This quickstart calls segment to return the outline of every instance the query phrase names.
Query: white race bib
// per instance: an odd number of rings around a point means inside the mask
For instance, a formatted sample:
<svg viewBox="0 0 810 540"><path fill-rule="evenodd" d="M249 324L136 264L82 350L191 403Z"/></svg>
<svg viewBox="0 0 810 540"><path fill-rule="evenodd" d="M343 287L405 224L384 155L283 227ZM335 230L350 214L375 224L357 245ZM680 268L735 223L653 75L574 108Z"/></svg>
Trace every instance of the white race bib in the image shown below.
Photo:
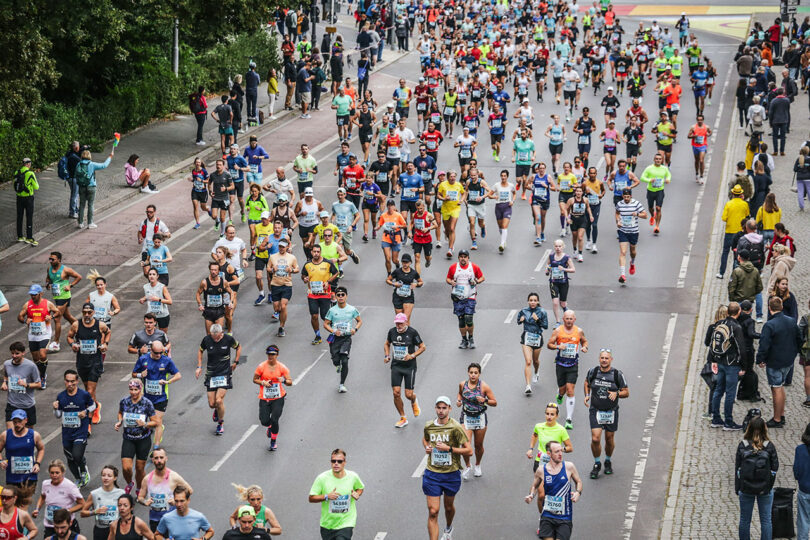
<svg viewBox="0 0 810 540"><path fill-rule="evenodd" d="M485 428L484 415L473 416L465 414L464 417L464 425L465 429L472 430L476 430Z"/></svg>
<svg viewBox="0 0 810 540"><path fill-rule="evenodd" d="M350 509L350 495L340 495L337 499L329 500L329 513L348 513Z"/></svg>
<svg viewBox="0 0 810 540"><path fill-rule="evenodd" d="M542 345L542 338L541 334L537 333L530 332L526 332L524 339L524 344L531 347L538 347Z"/></svg>
<svg viewBox="0 0 810 540"><path fill-rule="evenodd" d="M563 514L565 509L565 501L564 496L554 496L546 494L544 500L543 512L548 512L554 514Z"/></svg>
<svg viewBox="0 0 810 540"><path fill-rule="evenodd" d="M575 358L577 355L578 345L574 343L566 343L560 351L561 357L571 359Z"/></svg>
<svg viewBox="0 0 810 540"><path fill-rule="evenodd" d="M215 376L210 378L209 385L210 388L218 388L227 386L227 376L223 375L219 376Z"/></svg>
<svg viewBox="0 0 810 540"><path fill-rule="evenodd" d="M396 294L401 297L409 297L411 294L411 285L409 284L404 284L403 282L403 284L396 288Z"/></svg>
<svg viewBox="0 0 810 540"><path fill-rule="evenodd" d="M263 387L262 392L262 397L265 399L276 399L281 397L281 391L279 383L271 383L270 386Z"/></svg>
<svg viewBox="0 0 810 540"><path fill-rule="evenodd" d="M137 413L128 412L124 412L123 417L124 425L127 427L138 427L138 420L146 422L146 415Z"/></svg>
<svg viewBox="0 0 810 540"><path fill-rule="evenodd" d="M596 420L598 424L602 425L606 425L613 424L615 420L615 410L607 411L602 411L596 410Z"/></svg>
<svg viewBox="0 0 810 540"><path fill-rule="evenodd" d="M95 354L97 351L97 340L80 340L80 354Z"/></svg>
<svg viewBox="0 0 810 540"><path fill-rule="evenodd" d="M162 387L159 380L145 379L145 393L152 395L158 395L162 394Z"/></svg>
<svg viewBox="0 0 810 540"><path fill-rule="evenodd" d="M80 413L73 411L69 412L63 412L62 419L62 426L66 428L76 428L80 427L81 421L78 415Z"/></svg>
<svg viewBox="0 0 810 540"><path fill-rule="evenodd" d="M452 463L451 452L447 451L441 451L435 448L433 448L431 452L431 464L434 466L450 466Z"/></svg>

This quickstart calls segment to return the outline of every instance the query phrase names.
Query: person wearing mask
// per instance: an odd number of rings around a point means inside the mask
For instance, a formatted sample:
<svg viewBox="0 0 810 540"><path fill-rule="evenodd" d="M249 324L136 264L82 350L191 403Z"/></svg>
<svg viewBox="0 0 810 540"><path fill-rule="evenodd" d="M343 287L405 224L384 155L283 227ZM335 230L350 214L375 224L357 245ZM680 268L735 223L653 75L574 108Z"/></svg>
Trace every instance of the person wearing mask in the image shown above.
<svg viewBox="0 0 810 540"><path fill-rule="evenodd" d="M743 440L739 443L735 457L735 490L740 502L740 515L738 532L740 540L750 540L750 527L754 503L757 503L760 519L761 539L772 539L772 520L771 512L773 500L773 487L779 464L776 448L769 438L765 421L760 417L753 417L745 432ZM767 461L769 470L763 470L760 466L763 457Z"/></svg>
<svg viewBox="0 0 810 540"><path fill-rule="evenodd" d="M33 246L37 246L38 242L33 239L33 231L34 193L40 188L35 174L32 169L32 163L31 159L27 157L23 159L21 167L15 172L13 185L16 195L16 208L17 242L25 242ZM25 235L23 235L23 218L25 218Z"/></svg>
<svg viewBox="0 0 810 540"><path fill-rule="evenodd" d="M104 162L95 162L91 161L92 156L90 150L84 150L81 155L81 160L76 167L75 176L79 191L79 202L78 225L80 229L88 228L93 229L98 227L93 221L94 213L94 205L97 183L95 172L108 167L114 155L114 147L112 147L107 158ZM83 221L85 207L87 208L86 221Z"/></svg>

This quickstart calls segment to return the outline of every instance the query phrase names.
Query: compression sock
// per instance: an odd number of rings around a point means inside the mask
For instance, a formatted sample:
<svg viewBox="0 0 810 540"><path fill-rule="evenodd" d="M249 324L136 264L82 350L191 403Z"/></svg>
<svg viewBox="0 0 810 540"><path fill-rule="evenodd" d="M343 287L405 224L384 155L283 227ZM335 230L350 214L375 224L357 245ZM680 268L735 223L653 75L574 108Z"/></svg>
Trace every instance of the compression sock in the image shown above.
<svg viewBox="0 0 810 540"><path fill-rule="evenodd" d="M611 457L606 455L605 460L606 462L610 462L611 461Z"/></svg>
<svg viewBox="0 0 810 540"><path fill-rule="evenodd" d="M625 266L620 266L620 275L624 275L626 274L625 270Z"/></svg>
<svg viewBox="0 0 810 540"><path fill-rule="evenodd" d="M598 464L600 463L600 457L595 457L594 460L595 463Z"/></svg>
<svg viewBox="0 0 810 540"><path fill-rule="evenodd" d="M574 411L575 403L575 397L566 397L566 416L568 419L572 419Z"/></svg>
<svg viewBox="0 0 810 540"><path fill-rule="evenodd" d="M499 232L501 232L501 243L502 245L506 245L507 236L508 232L508 229L503 229Z"/></svg>
<svg viewBox="0 0 810 540"><path fill-rule="evenodd" d="M561 227L564 228L565 226L565 216L561 214L559 217Z"/></svg>

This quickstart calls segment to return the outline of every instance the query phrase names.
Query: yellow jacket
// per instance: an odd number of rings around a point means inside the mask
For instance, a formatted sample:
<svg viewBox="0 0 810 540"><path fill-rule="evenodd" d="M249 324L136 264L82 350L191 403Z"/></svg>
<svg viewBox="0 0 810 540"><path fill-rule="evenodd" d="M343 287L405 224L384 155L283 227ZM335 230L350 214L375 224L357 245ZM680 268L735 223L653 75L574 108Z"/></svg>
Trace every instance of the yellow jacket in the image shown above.
<svg viewBox="0 0 810 540"><path fill-rule="evenodd" d="M726 223L725 230L725 234L734 234L741 231L741 223L744 218L748 217L750 212L748 203L741 198L735 197L735 198L727 202L724 207L722 215L722 220Z"/></svg>
<svg viewBox="0 0 810 540"><path fill-rule="evenodd" d="M782 217L781 213L781 209L779 209L774 212L766 212L763 205L757 210L756 221L758 222L762 222L762 230L774 230L776 223L780 222Z"/></svg>

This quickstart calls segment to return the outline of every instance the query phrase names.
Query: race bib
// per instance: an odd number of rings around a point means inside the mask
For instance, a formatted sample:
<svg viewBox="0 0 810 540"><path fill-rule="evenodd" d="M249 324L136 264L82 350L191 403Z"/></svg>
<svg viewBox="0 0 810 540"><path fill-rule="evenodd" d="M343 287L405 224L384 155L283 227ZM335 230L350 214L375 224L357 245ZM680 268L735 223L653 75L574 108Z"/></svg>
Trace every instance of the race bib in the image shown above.
<svg viewBox="0 0 810 540"><path fill-rule="evenodd" d="M409 284L403 284L396 288L396 294L401 297L409 297L411 294L411 285Z"/></svg>
<svg viewBox="0 0 810 540"><path fill-rule="evenodd" d="M150 312L157 313L161 312L162 310L162 302L158 301L149 301L149 304Z"/></svg>
<svg viewBox="0 0 810 540"><path fill-rule="evenodd" d="M263 387L262 392L262 397L265 399L276 399L281 397L281 391L279 383L271 383L270 386Z"/></svg>
<svg viewBox="0 0 810 540"><path fill-rule="evenodd" d="M498 194L498 203L508 203L510 199L510 192L508 191L499 191Z"/></svg>
<svg viewBox="0 0 810 540"><path fill-rule="evenodd" d="M249 164L250 172L254 174L258 173L258 164L251 164L250 166Z"/></svg>
<svg viewBox="0 0 810 540"><path fill-rule="evenodd" d="M117 505L113 504L106 504L106 512L97 516L98 522L104 524L110 524L114 521L118 519L118 512Z"/></svg>
<svg viewBox="0 0 810 540"><path fill-rule="evenodd" d="M467 288L464 284L456 284L452 290L452 294L461 298L467 298L468 295Z"/></svg>
<svg viewBox="0 0 810 540"><path fill-rule="evenodd" d="M438 124L441 120L441 114L439 113L432 113L431 116L431 121L435 122L434 123L434 124Z"/></svg>
<svg viewBox="0 0 810 540"><path fill-rule="evenodd" d="M407 346L403 345L392 345L392 356L394 360L400 361L404 360L404 359L407 354Z"/></svg>
<svg viewBox="0 0 810 540"><path fill-rule="evenodd" d="M50 505L46 505L45 519L52 522L53 520L54 512L61 508L57 505L53 505L49 504Z"/></svg>
<svg viewBox="0 0 810 540"><path fill-rule="evenodd" d="M416 229L421 231L425 230L425 220L423 219L414 219L414 225Z"/></svg>
<svg viewBox="0 0 810 540"><path fill-rule="evenodd" d="M620 192L624 190L624 189L628 187L628 184L626 179L616 179L615 182L615 186L614 191L616 192Z"/></svg>
<svg viewBox="0 0 810 540"><path fill-rule="evenodd" d="M659 188L663 187L664 183L664 178L654 178L652 182L652 186L655 188Z"/></svg>
<svg viewBox="0 0 810 540"><path fill-rule="evenodd" d="M8 387L10 392L21 393L25 393L26 389L23 385L26 379L17 377L9 377L9 383Z"/></svg>
<svg viewBox="0 0 810 540"><path fill-rule="evenodd" d="M426 141L426 146L428 150L436 150L438 145L437 141L435 139L431 139Z"/></svg>
<svg viewBox="0 0 810 540"><path fill-rule="evenodd" d="M382 171L377 173L377 181L380 182L387 182L388 178L388 173L386 172L382 172Z"/></svg>
<svg viewBox="0 0 810 540"><path fill-rule="evenodd" d="M585 145L590 143L590 139L589 135L580 135L578 138L578 144L582 144Z"/></svg>
<svg viewBox="0 0 810 540"><path fill-rule="evenodd" d="M697 146L701 146L705 144L705 136L695 136L695 143Z"/></svg>
<svg viewBox="0 0 810 540"><path fill-rule="evenodd" d="M600 203L600 200L597 194L589 193L587 196L588 201L590 205L596 205Z"/></svg>
<svg viewBox="0 0 810 540"><path fill-rule="evenodd" d="M94 309L94 318L98 320L101 320L106 319L106 314L107 312L106 307L100 306L96 306Z"/></svg>
<svg viewBox="0 0 810 540"><path fill-rule="evenodd" d="M223 305L222 295L216 294L209 294L206 299L207 307L213 308L220 307Z"/></svg>
<svg viewBox="0 0 810 540"><path fill-rule="evenodd" d="M351 322L349 321L337 322L334 326L333 326L335 330L341 332L343 335L351 333Z"/></svg>
<svg viewBox="0 0 810 540"><path fill-rule="evenodd" d="M661 132L660 131L657 135L657 139L660 141L665 141L669 139L669 135L665 133Z"/></svg>
<svg viewBox="0 0 810 540"><path fill-rule="evenodd" d="M336 218L336 224L341 231L345 231L348 227L349 221L349 216L345 215L337 215Z"/></svg>
<svg viewBox="0 0 810 540"><path fill-rule="evenodd" d="M416 197L417 196L417 192L416 188L404 188L403 193L403 197L411 199Z"/></svg>
<svg viewBox="0 0 810 540"><path fill-rule="evenodd" d="M453 115L454 111L454 108L450 106L445 106L444 111L444 115L449 116Z"/></svg>
<svg viewBox="0 0 810 540"><path fill-rule="evenodd" d="M596 419L598 424L602 425L606 425L613 424L615 420L615 410L609 411L596 411Z"/></svg>
<svg viewBox="0 0 810 540"><path fill-rule="evenodd" d="M417 103L417 111L422 111L426 110L427 106L427 104L425 103Z"/></svg>
<svg viewBox="0 0 810 540"><path fill-rule="evenodd" d="M34 456L11 456L10 458L11 474L27 474L32 472L34 463Z"/></svg>
<svg viewBox="0 0 810 540"><path fill-rule="evenodd" d="M210 388L218 388L227 386L227 376L223 375L219 376L215 376L210 378L209 385Z"/></svg>
<svg viewBox="0 0 810 540"><path fill-rule="evenodd" d="M679 111L680 107L680 104L678 103L674 103L670 105L671 110L676 112Z"/></svg>
<svg viewBox="0 0 810 540"><path fill-rule="evenodd" d="M577 355L578 345L574 343L566 343L560 352L561 357L571 359L575 358Z"/></svg>
<svg viewBox="0 0 810 540"><path fill-rule="evenodd" d="M275 275L279 277L287 277L289 274L287 268L286 262L282 261L279 261L275 269Z"/></svg>
<svg viewBox="0 0 810 540"><path fill-rule="evenodd" d="M303 171L298 173L298 177L299 181L307 181L309 178L309 173L305 171Z"/></svg>
<svg viewBox="0 0 810 540"><path fill-rule="evenodd" d="M520 161L528 161L530 156L528 151L519 151L517 154L517 160Z"/></svg>
<svg viewBox="0 0 810 540"><path fill-rule="evenodd" d="M160 512L168 510L168 506L167 495L164 493L149 493L150 497L152 500L151 509L155 511Z"/></svg>
<svg viewBox="0 0 810 540"><path fill-rule="evenodd" d="M66 428L79 428L81 423L81 419L78 415L78 412L72 411L74 412L63 412L62 419L62 426Z"/></svg>
<svg viewBox="0 0 810 540"><path fill-rule="evenodd" d="M162 394L162 387L159 380L145 379L145 393L152 395L158 395Z"/></svg>
<svg viewBox="0 0 810 540"><path fill-rule="evenodd" d="M563 280L565 277L565 273L563 268L559 266L555 266L551 268L551 276L552 280Z"/></svg>
<svg viewBox="0 0 810 540"><path fill-rule="evenodd" d="M530 332L526 332L524 339L524 344L531 347L540 347L542 344L542 338L541 334L537 333Z"/></svg>
<svg viewBox="0 0 810 540"><path fill-rule="evenodd" d="M498 119L494 119L491 121L491 125L493 129L497 129L501 127L502 125L502 121L499 117Z"/></svg>
<svg viewBox="0 0 810 540"><path fill-rule="evenodd" d="M634 220L635 222L634 216L630 215L621 215L621 226L627 228L631 228L635 225Z"/></svg>
<svg viewBox="0 0 810 540"><path fill-rule="evenodd" d="M45 333L45 329L46 325L45 322L32 322L30 325L30 330L32 335L41 335Z"/></svg>
<svg viewBox="0 0 810 540"><path fill-rule="evenodd" d="M80 354L95 354L97 351L97 340L80 340Z"/></svg>
<svg viewBox="0 0 810 540"><path fill-rule="evenodd" d="M610 148L616 147L615 146L615 139L613 138L606 138L605 141L605 147Z"/></svg>
<svg viewBox="0 0 810 540"><path fill-rule="evenodd" d="M428 181L431 179L431 175L429 171L427 170L425 170L421 172L421 176L423 180L424 181Z"/></svg>
<svg viewBox="0 0 810 540"><path fill-rule="evenodd" d="M548 193L547 188L541 186L539 187L535 187L534 190L534 196L541 199L547 199Z"/></svg>
<svg viewBox="0 0 810 540"><path fill-rule="evenodd" d="M450 191L446 191L446 199L449 201L458 201L459 199L459 192L454 190Z"/></svg>
<svg viewBox="0 0 810 540"><path fill-rule="evenodd" d="M235 169L229 169L229 173L232 179L236 179L238 176L238 171Z"/></svg>
<svg viewBox="0 0 810 540"><path fill-rule="evenodd" d="M484 418L483 414L476 416L465 414L464 417L464 428L470 430L475 430L482 429L487 426L485 426Z"/></svg>
<svg viewBox="0 0 810 540"><path fill-rule="evenodd" d="M548 512L554 514L563 514L565 509L565 501L564 496L554 496L546 494L544 500L543 512Z"/></svg>
<svg viewBox="0 0 810 540"><path fill-rule="evenodd" d="M461 147L459 154L460 157L465 159L470 158L471 158L472 155L471 150L469 147Z"/></svg>
<svg viewBox="0 0 810 540"><path fill-rule="evenodd" d="M441 451L435 448L433 448L431 452L431 464L434 466L450 466L452 463L451 452L447 451Z"/></svg>
<svg viewBox="0 0 810 540"><path fill-rule="evenodd" d="M570 180L566 179L561 179L560 182L560 190L565 191L567 191L571 189L571 185Z"/></svg>
<svg viewBox="0 0 810 540"><path fill-rule="evenodd" d="M572 206L572 212L576 214L583 214L585 211L585 203L577 203L575 202Z"/></svg>
<svg viewBox="0 0 810 540"><path fill-rule="evenodd" d="M350 509L350 495L340 495L337 499L329 500L329 513L348 513Z"/></svg>
<svg viewBox="0 0 810 540"><path fill-rule="evenodd" d="M142 414L129 412L125 412L123 415L123 419L125 427L138 427L138 420L146 422L146 415Z"/></svg>
<svg viewBox="0 0 810 540"><path fill-rule="evenodd" d="M61 291L61 287L59 283L52 283L51 286L51 290L53 295L56 296L60 295Z"/></svg>

